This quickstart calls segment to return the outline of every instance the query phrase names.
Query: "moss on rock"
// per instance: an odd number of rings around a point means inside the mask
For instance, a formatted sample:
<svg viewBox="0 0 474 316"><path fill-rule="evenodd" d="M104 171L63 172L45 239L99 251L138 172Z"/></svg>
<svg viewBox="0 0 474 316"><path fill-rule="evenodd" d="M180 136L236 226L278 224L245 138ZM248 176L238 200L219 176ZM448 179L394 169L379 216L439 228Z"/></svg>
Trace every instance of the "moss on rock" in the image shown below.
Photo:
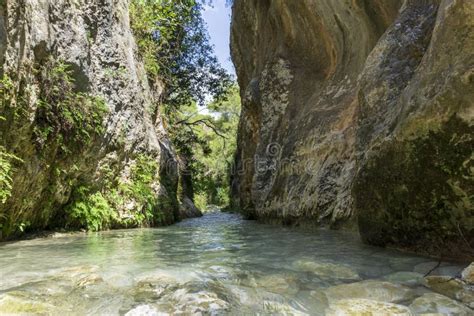
<svg viewBox="0 0 474 316"><path fill-rule="evenodd" d="M474 148L474 127L454 115L438 129L419 135L413 135L409 138L392 140L382 144L362 167L354 185L354 193L360 231L362 237L366 242L381 246L393 246L405 248L437 256L448 256L474 258L474 201L472 148Z"/></svg>

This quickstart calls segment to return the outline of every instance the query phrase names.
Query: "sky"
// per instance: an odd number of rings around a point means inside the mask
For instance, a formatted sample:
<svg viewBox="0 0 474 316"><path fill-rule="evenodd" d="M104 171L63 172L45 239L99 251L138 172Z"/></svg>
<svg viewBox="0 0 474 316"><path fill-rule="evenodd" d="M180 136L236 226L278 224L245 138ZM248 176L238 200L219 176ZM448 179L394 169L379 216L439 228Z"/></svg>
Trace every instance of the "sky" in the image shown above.
<svg viewBox="0 0 474 316"><path fill-rule="evenodd" d="M213 6L206 6L203 12L203 17L208 26L211 44L215 47L215 51L218 59L223 67L228 70L231 74L235 75L235 70L230 58L230 50L229 46L230 38L231 8L225 5L226 0L213 0Z"/></svg>

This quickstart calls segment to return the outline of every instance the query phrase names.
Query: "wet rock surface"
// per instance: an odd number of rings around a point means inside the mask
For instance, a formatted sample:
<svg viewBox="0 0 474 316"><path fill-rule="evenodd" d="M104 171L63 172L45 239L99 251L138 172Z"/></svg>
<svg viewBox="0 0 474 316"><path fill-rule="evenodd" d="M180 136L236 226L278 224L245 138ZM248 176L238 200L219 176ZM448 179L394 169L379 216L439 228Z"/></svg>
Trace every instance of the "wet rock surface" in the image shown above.
<svg viewBox="0 0 474 316"><path fill-rule="evenodd" d="M91 195L99 194L110 203L114 221L104 228L170 224L179 219L177 195L178 175L176 156L163 125L160 113L151 110L158 102L163 89L162 82L149 82L143 65L139 58L129 19L129 1L99 2L81 0L51 1L36 0L27 2L9 1L0 2L1 55L2 103L0 110L0 145L6 152L15 154L20 160L15 160L11 195L5 203L0 203L0 240L31 230L62 228L72 224L67 219L66 206L74 201L80 189ZM156 199L152 207L157 214L154 221L142 222L141 210L146 208L142 199L119 190L135 181L134 171L144 163L156 165L157 169L147 187ZM80 106L90 106L84 113L76 113L77 106L64 113L66 101L52 114L45 113L45 103L50 107L58 105L44 96L54 84L66 95L65 84L46 80L54 69L58 70L57 77L69 73L73 95L81 99ZM82 119L98 116L102 120L93 122L89 130L86 123L77 124L66 120L66 130L58 131L57 121L61 121L61 114L70 119L78 117ZM186 200L184 209L192 209L192 213L187 212L187 217L198 215L190 200ZM99 103L103 105L103 118L94 111ZM6 88L6 79L11 80L11 88ZM110 197L119 191L120 199ZM74 133L83 138L72 137Z"/></svg>
<svg viewBox="0 0 474 316"><path fill-rule="evenodd" d="M409 306L411 310L415 313L420 314L427 314L460 315L472 315L473 310L460 303L445 296L439 294L431 293L427 293L420 297L415 299Z"/></svg>
<svg viewBox="0 0 474 316"><path fill-rule="evenodd" d="M273 1L236 0L233 7L232 40L232 56L235 63L243 101L236 159L236 172L232 179L233 205L248 217L276 223L358 229L363 240L372 245L397 247L445 258L453 257L472 262L474 245L472 167L474 87L473 82L474 8L469 1L439 0L417 1L363 1L353 2L341 0Z"/></svg>
<svg viewBox="0 0 474 316"><path fill-rule="evenodd" d="M389 303L366 299L349 299L347 300L342 300L338 301L330 306L326 311L326 315L330 316L355 315L365 315L369 316L384 315L399 315L408 316L412 314L409 308L405 306L396 304Z"/></svg>
<svg viewBox="0 0 474 316"><path fill-rule="evenodd" d="M371 280L345 284L327 288L328 289L322 290L330 303L345 299L367 299L384 302L393 303L408 301L416 296L413 290L407 287L389 282Z"/></svg>

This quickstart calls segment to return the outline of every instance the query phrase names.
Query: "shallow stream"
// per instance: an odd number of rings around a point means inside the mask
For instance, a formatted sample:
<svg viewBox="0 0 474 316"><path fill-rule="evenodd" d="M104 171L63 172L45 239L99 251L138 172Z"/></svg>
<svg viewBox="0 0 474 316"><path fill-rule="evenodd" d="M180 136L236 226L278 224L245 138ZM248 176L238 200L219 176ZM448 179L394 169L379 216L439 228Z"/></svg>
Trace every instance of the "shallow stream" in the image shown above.
<svg viewBox="0 0 474 316"><path fill-rule="evenodd" d="M110 231L98 233L58 234L52 237L0 244L0 312L17 312L61 315L78 314L136 315L189 314L197 313L210 314L309 314L313 315L336 314L348 304L356 308L402 311L412 303L412 312L418 308L412 302L430 291L421 285L422 274L437 264L430 259L363 245L356 235L326 230L310 231L294 228L266 225L242 220L239 215L224 213L210 213L201 218L184 221L176 225L163 228ZM458 274L464 267L446 264L436 272L448 274Z"/></svg>

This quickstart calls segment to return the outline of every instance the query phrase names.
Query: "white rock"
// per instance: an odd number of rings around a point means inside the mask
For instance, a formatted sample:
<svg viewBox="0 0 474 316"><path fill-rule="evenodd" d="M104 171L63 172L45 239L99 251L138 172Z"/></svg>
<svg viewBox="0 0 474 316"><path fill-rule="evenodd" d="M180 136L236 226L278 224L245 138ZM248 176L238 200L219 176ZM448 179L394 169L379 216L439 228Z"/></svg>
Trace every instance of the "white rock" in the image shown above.
<svg viewBox="0 0 474 316"><path fill-rule="evenodd" d="M157 316L168 315L170 314L158 312L158 310L150 305L141 305L134 308L126 313L125 316Z"/></svg>

